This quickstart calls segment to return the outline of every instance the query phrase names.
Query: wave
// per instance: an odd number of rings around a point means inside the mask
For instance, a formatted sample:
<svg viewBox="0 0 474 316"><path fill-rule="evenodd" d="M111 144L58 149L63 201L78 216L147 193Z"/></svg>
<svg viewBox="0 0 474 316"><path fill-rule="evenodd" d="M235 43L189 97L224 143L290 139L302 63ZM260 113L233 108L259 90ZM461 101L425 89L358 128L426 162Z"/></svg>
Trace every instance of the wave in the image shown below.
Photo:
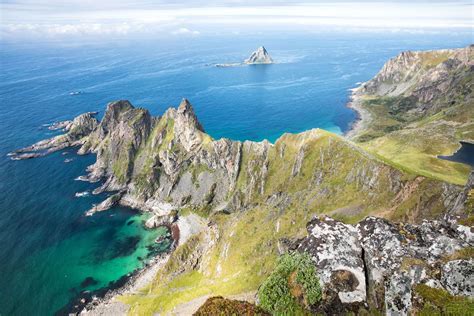
<svg viewBox="0 0 474 316"><path fill-rule="evenodd" d="M75 197L85 197L90 195L90 192L89 191L85 191L83 192L79 192L75 193Z"/></svg>

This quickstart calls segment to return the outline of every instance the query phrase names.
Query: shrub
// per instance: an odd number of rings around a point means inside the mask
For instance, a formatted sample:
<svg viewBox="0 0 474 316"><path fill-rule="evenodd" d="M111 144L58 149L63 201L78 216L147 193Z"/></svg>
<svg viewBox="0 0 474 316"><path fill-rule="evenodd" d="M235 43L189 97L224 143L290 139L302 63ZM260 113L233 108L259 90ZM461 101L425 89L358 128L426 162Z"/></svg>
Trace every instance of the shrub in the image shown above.
<svg viewBox="0 0 474 316"><path fill-rule="evenodd" d="M304 309L320 301L321 297L321 289L315 267L308 254L295 252L281 256L278 261L276 268L268 278L264 281L259 290L258 294L260 306L266 310L276 315L300 314L304 314Z"/></svg>

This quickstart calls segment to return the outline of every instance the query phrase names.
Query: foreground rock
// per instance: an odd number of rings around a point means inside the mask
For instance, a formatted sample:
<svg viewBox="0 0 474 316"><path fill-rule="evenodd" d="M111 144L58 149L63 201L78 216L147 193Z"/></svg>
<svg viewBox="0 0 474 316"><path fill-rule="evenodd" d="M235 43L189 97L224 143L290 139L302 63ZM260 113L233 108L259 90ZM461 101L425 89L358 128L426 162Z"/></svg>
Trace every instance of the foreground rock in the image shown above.
<svg viewBox="0 0 474 316"><path fill-rule="evenodd" d="M219 296L215 297L212 297L206 300L206 302L192 315L197 316L210 316L233 315L253 315L270 316L270 314L265 311L257 306L248 302L223 298L224 297Z"/></svg>
<svg viewBox="0 0 474 316"><path fill-rule="evenodd" d="M273 59L272 59L267 51L264 46L261 46L255 51L251 54L249 58L244 61L245 64L269 64L273 63Z"/></svg>
<svg viewBox="0 0 474 316"><path fill-rule="evenodd" d="M415 298L416 286L420 284L446 291L453 295L474 297L473 279L474 275L474 263L472 251L474 232L472 228L443 220L433 221L424 221L419 225L393 223L381 218L368 217L354 226L345 224L323 215L314 219L307 224L308 236L296 242L292 249L310 254L318 270L320 280L324 287L324 299L318 310L324 313L332 313L358 312L365 309L385 310L387 315L408 315L414 312L412 302ZM457 257L457 260L449 260Z"/></svg>

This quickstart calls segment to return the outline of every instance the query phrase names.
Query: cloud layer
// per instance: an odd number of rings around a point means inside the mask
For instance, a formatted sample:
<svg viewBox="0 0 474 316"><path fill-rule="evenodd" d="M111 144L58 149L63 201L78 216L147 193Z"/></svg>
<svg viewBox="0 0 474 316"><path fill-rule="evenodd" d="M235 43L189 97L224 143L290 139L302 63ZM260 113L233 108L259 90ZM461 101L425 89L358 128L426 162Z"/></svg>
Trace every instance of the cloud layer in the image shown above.
<svg viewBox="0 0 474 316"><path fill-rule="evenodd" d="M201 1L159 1L138 0L134 1L113 1L71 0L67 1L51 0L3 0L0 5L1 15L0 29L2 37L28 36L37 37L46 36L50 37L79 35L83 36L94 35L112 35L121 36L137 34L157 34L181 36L195 36L210 32L243 30L258 27L265 29L312 28L316 27L390 29L473 29L474 24L472 14L474 7L473 2L456 1L452 2L436 1L425 2L421 1L397 1L341 2L337 1L304 3L287 1L267 1L263 0L251 1L228 0L224 1L210 1L204 6Z"/></svg>

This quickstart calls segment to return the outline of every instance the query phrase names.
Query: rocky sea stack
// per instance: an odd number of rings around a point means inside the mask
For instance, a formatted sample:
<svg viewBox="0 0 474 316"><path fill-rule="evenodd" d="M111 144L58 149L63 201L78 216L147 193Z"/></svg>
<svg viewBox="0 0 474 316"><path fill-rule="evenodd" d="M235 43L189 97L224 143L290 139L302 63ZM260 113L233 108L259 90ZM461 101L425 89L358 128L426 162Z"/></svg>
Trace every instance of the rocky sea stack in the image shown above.
<svg viewBox="0 0 474 316"><path fill-rule="evenodd" d="M257 50L252 53L249 58L244 61L245 64L269 64L273 63L273 59L272 59L264 46L260 46Z"/></svg>

